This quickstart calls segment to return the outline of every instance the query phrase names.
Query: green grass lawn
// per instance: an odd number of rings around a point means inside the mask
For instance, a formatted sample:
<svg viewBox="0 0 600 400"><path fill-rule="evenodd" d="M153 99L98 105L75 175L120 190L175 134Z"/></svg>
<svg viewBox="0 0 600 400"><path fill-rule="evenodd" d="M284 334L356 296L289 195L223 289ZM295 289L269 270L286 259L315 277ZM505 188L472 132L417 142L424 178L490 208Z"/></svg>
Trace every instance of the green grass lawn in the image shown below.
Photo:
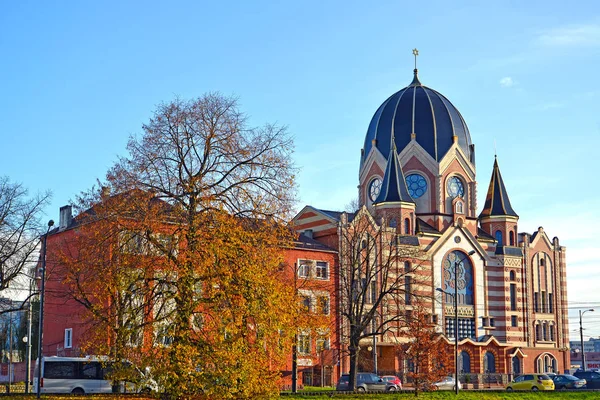
<svg viewBox="0 0 600 400"><path fill-rule="evenodd" d="M465 400L506 400L516 399L523 400L560 399L585 400L600 399L600 392L572 391L546 392L516 392L510 393L506 392L476 391L462 391L456 396L452 391L442 391L438 392L422 392L416 398L414 392L395 393L342 395L331 391L327 394L317 395L305 395L300 392L296 395L284 396L290 399L306 399L321 400L334 398L341 399L362 399L366 400L379 399L385 400L404 399L433 400L448 400L452 399Z"/></svg>

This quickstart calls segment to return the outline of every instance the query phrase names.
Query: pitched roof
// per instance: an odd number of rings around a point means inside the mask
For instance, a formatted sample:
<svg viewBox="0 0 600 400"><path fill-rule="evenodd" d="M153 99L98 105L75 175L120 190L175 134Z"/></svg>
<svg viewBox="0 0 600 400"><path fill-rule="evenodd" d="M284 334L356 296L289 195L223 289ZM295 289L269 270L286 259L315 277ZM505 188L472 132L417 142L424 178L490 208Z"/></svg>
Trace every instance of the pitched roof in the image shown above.
<svg viewBox="0 0 600 400"><path fill-rule="evenodd" d="M383 180L379 194L373 204L396 202L414 203L414 202L409 193L405 179L395 146L392 146Z"/></svg>
<svg viewBox="0 0 600 400"><path fill-rule="evenodd" d="M518 216L511 206L509 198L498 166L497 157L494 162L492 175L485 202L484 208L480 214L479 218L491 216L511 216L518 217Z"/></svg>
<svg viewBox="0 0 600 400"><path fill-rule="evenodd" d="M317 209L317 210L326 215L336 220L337 221L339 221L341 216L344 212L338 211L325 210L321 209ZM346 213L348 217L348 221L352 221L355 215L355 213L347 212Z"/></svg>
<svg viewBox="0 0 600 400"><path fill-rule="evenodd" d="M417 218L416 221L416 232L425 233L436 234L440 234L442 233L432 226L428 224L419 218Z"/></svg>
<svg viewBox="0 0 600 400"><path fill-rule="evenodd" d="M316 250L332 252L337 252L336 250L314 239L307 236L302 233L300 233L294 241L294 247L296 248L303 249Z"/></svg>
<svg viewBox="0 0 600 400"><path fill-rule="evenodd" d="M478 238L486 240L495 241L495 237L492 236L485 231L479 227L478 226L477 236Z"/></svg>

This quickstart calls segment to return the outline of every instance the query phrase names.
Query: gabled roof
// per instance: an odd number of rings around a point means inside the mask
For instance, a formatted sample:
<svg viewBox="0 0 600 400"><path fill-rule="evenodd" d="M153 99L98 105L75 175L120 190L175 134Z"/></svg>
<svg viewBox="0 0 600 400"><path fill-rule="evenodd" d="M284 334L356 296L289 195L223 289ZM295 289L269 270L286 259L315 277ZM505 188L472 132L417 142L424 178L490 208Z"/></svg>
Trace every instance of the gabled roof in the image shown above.
<svg viewBox="0 0 600 400"><path fill-rule="evenodd" d="M518 217L518 216L511 206L509 198L498 166L497 158L495 158L491 179L484 207L478 218L493 216L511 216Z"/></svg>
<svg viewBox="0 0 600 400"><path fill-rule="evenodd" d="M339 221L341 216L344 212L327 210L320 209L316 209L320 212L324 214L337 221ZM346 212L346 213L348 217L348 221L352 221L355 215L355 213Z"/></svg>
<svg viewBox="0 0 600 400"><path fill-rule="evenodd" d="M395 146L392 146L389 157L380 192L373 204L405 202L415 204L409 193L405 179Z"/></svg>

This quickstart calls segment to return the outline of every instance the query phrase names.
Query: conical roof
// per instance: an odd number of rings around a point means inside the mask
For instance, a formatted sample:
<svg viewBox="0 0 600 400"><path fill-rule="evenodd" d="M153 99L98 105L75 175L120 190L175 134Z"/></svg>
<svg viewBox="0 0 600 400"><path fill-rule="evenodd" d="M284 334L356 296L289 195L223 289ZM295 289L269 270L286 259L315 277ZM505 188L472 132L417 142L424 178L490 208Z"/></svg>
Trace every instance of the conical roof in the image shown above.
<svg viewBox="0 0 600 400"><path fill-rule="evenodd" d="M411 203L415 204L409 193L405 179L395 146L392 144L388 158L388 162L379 194L374 202L375 205L381 203L402 202Z"/></svg>
<svg viewBox="0 0 600 400"><path fill-rule="evenodd" d="M496 216L511 216L518 217L518 216L512 207L498 166L497 158L495 158L491 179L486 198L484 208L478 218Z"/></svg>

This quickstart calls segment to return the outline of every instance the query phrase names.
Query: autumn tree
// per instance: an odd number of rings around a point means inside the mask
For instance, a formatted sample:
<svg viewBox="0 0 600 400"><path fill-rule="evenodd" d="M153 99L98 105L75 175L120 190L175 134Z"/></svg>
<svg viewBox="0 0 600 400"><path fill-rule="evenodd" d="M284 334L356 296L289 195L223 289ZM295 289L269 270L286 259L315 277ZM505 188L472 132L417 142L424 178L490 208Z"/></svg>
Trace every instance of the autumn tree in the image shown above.
<svg viewBox="0 0 600 400"><path fill-rule="evenodd" d="M170 234L178 241L177 253L166 252L159 246L154 250L165 257L162 278L168 296L164 299L170 311L168 327L172 342L160 349L161 358L153 366L155 373L162 374L165 390L172 394L203 392L221 398L247 398L276 391L274 375L289 350L292 320L289 304L295 302L295 294L275 277L283 260L282 250L290 241L289 231L281 224L289 219L294 197L294 169L291 162L292 142L284 128L269 125L259 128L250 128L235 99L212 93L189 101L178 99L159 106L139 137L132 137L128 144L128 153L109 172L106 183L113 193L124 193L134 190L151 193L153 198L170 206L168 218L174 229ZM160 232L162 221L142 216L138 230L150 238Z"/></svg>
<svg viewBox="0 0 600 400"><path fill-rule="evenodd" d="M177 250L175 241L165 239L170 237L170 225L165 219L169 211L168 205L158 201L148 192L132 191L109 197L104 187L99 190L93 189L79 197L77 204L80 211L75 220L75 227L70 235L64 235L61 243L57 243L50 264L50 278L60 277L63 301L73 300L83 307L79 317L86 328L86 333L82 336L81 351L90 354L109 354L118 366L124 360L144 364L140 350L144 342L145 336L155 326L164 322L169 315L165 301L170 295L165 276L168 269L167 257L159 251L172 256ZM147 231L148 221L159 221L152 232ZM165 340L160 334L150 340Z"/></svg>
<svg viewBox="0 0 600 400"><path fill-rule="evenodd" d="M416 396L420 391L430 389L433 383L437 382L443 377L447 376L453 369L451 351L452 348L443 335L436 331L435 326L432 321L430 311L425 307L418 306L414 308L410 318L406 322L406 327L401 331L401 335L405 337L408 343L404 346L405 350L403 356L408 360L411 367L408 375L413 381Z"/></svg>
<svg viewBox="0 0 600 400"><path fill-rule="evenodd" d="M20 184L11 182L8 177L0 177L0 295L7 296L7 292L20 286L26 290L30 277L30 270L37 261L40 236L46 232L47 225L41 222L44 207L48 204L51 193L47 192L30 196L27 189ZM9 307L2 310L0 314L17 310L22 307Z"/></svg>
<svg viewBox="0 0 600 400"><path fill-rule="evenodd" d="M430 284L423 278L427 275L421 274L423 257L417 238L399 234L396 227L388 219L372 216L364 205L355 213L342 215L339 229L340 287L341 294L340 311L344 323L343 338L347 345L350 362L350 387L355 388L360 354L360 341L375 336L381 340L391 336L395 337L401 328L406 325L411 304L419 299L430 299Z"/></svg>

